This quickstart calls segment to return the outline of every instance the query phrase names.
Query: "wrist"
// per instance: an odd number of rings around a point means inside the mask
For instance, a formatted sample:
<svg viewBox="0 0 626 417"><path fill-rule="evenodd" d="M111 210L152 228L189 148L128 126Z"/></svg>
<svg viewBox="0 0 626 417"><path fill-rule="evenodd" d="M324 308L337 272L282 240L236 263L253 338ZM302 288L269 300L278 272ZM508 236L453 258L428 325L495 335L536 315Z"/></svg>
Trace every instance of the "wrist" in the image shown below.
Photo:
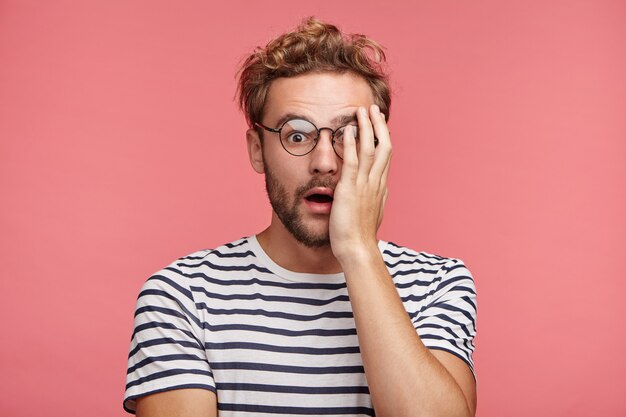
<svg viewBox="0 0 626 417"><path fill-rule="evenodd" d="M341 265L344 272L357 266L363 267L361 266L369 265L373 262L378 262L383 259L378 246L378 242L376 240L369 242L361 242L357 244L349 244L346 248L336 252L335 257Z"/></svg>

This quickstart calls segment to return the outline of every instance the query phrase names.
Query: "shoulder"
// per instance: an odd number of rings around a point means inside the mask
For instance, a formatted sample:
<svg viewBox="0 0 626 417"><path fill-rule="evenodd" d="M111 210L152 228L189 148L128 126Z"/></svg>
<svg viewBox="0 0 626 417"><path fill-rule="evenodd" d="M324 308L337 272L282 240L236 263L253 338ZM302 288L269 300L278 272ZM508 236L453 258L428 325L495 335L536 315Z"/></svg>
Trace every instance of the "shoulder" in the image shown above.
<svg viewBox="0 0 626 417"><path fill-rule="evenodd" d="M231 258L243 258L254 255L250 249L248 237L244 237L237 240L222 245L212 249L206 249L197 251L177 259L172 264L182 268L194 267L200 265L208 260Z"/></svg>
<svg viewBox="0 0 626 417"><path fill-rule="evenodd" d="M244 264L253 263L254 253L249 249L248 238L244 237L232 242L227 243L212 249L204 249L182 256L151 275L142 286L141 295L151 291L165 290L170 293L174 292L193 300L190 289L194 282L204 281L210 276L214 275L212 271L228 270Z"/></svg>
<svg viewBox="0 0 626 417"><path fill-rule="evenodd" d="M245 237L222 245L215 248L200 250L181 257L177 259L160 271L169 270L178 273L179 275L188 277L198 270L215 268L218 269L223 266L233 265L248 262L255 256L250 247L249 242L249 238Z"/></svg>
<svg viewBox="0 0 626 417"><path fill-rule="evenodd" d="M380 249L386 264L393 276L394 272L399 275L409 272L414 273L421 273L437 275L445 274L457 269L467 269L464 262L458 258L446 257L422 251L417 251L401 245L392 242L380 241Z"/></svg>
<svg viewBox="0 0 626 417"><path fill-rule="evenodd" d="M466 265L461 259L442 256L422 251L417 251L395 243L382 241L380 245L384 261L398 289L413 288L413 291L423 292L426 297L425 301L433 301L444 295L448 296L452 293L459 295L470 295L474 298L476 293L473 277Z"/></svg>

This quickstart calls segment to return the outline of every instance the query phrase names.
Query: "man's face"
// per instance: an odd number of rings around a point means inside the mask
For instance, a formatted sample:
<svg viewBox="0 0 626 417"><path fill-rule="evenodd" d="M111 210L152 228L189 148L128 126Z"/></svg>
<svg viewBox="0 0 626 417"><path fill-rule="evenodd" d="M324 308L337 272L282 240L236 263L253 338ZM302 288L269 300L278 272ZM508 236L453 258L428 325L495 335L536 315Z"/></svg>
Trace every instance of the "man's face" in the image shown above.
<svg viewBox="0 0 626 417"><path fill-rule="evenodd" d="M278 134L265 131L262 151L263 169L265 173L267 191L273 210L272 227L284 228L303 244L309 247L322 247L330 244L328 229L333 191L340 177L342 162L333 150L330 131L323 130L316 146L311 152L303 156L292 156L283 149ZM280 78L273 81L269 89L262 124L277 129L287 119L296 117L310 121L319 128L328 127L335 129L345 124L353 117L352 124L356 124L355 113L359 106L369 107L374 101L372 92L365 80L352 74L322 73L312 73L290 78Z"/></svg>

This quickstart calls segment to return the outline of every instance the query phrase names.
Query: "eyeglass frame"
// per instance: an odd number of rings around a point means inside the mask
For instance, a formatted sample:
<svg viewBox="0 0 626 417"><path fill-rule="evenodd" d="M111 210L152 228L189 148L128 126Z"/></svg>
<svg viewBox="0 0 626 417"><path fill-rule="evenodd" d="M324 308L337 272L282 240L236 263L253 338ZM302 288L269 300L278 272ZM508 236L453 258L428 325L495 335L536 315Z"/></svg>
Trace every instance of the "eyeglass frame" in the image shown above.
<svg viewBox="0 0 626 417"><path fill-rule="evenodd" d="M322 130L329 130L331 134L331 143L333 147L333 150L338 157L343 161L343 157L339 155L335 147L335 135L340 129L344 129L348 126L355 126L358 130L358 126L348 123L337 128L336 130L329 127L324 127L318 128L313 122L301 117L296 117L285 121L279 128L271 128L259 122L254 122L254 126L274 133L278 133L281 145L286 152L293 156L305 156L314 150L318 143ZM317 135L314 139L315 144L310 150L303 154L294 154L287 149L282 139L281 131L285 125L294 120L303 120L311 124L316 129ZM379 141L375 136L374 139L374 145L377 146Z"/></svg>

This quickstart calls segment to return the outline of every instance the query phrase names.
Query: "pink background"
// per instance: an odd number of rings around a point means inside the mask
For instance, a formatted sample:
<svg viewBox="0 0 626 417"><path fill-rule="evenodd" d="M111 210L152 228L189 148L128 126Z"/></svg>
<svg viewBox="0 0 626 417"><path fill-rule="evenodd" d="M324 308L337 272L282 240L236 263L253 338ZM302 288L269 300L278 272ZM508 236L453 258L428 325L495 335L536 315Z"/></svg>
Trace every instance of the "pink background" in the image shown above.
<svg viewBox="0 0 626 417"><path fill-rule="evenodd" d="M465 260L473 272L479 292L479 334L475 356L479 383L479 416L626 416L624 271L626 248L626 1L413 1L409 2L315 1L308 6L287 1L259 2L232 0L221 6L210 2L120 1L32 1L0 0L0 245L1 277L0 416L121 416L127 356L135 297L145 278L177 257L260 231L270 218L262 180L249 166L245 149L243 118L233 101L237 65L247 52L311 14L336 23L349 32L365 32L387 47L394 88L391 125L395 149L390 195L381 237L407 246Z"/></svg>

